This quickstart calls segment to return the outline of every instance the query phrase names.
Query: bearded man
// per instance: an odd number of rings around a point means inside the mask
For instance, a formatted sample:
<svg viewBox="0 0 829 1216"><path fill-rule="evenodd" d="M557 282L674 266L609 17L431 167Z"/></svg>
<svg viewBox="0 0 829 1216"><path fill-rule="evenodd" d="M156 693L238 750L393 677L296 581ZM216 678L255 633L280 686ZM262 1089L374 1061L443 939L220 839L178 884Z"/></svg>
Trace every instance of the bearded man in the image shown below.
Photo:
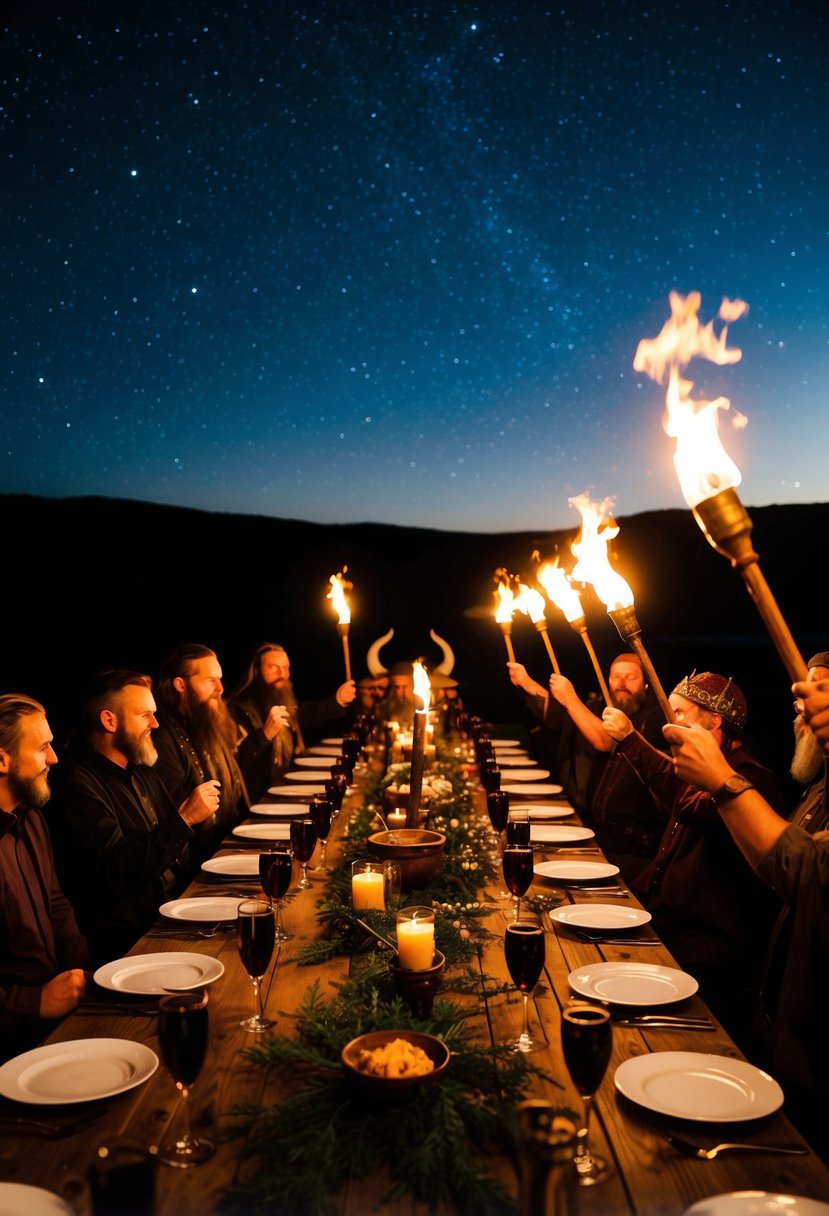
<svg viewBox="0 0 829 1216"><path fill-rule="evenodd" d="M0 1062L37 1045L57 1019L74 1010L85 993L89 950L56 873L49 833L41 810L50 799L49 771L57 762L45 710L40 703L20 694L0 695Z"/></svg>
<svg viewBox="0 0 829 1216"><path fill-rule="evenodd" d="M214 816L200 825L190 851L195 866L215 852L229 831L249 813L251 802L237 758L240 732L223 699L222 669L214 650L199 644L183 644L169 654L161 665L156 690L158 704L157 771L174 802L180 804L202 783L212 781L218 785L219 799Z"/></svg>
<svg viewBox="0 0 829 1216"><path fill-rule="evenodd" d="M179 803L174 802L154 768L158 754L151 734L158 728L150 676L135 671L112 669L97 673L85 691L80 728L57 775L52 831L58 874L99 964L122 954L152 925L161 903L179 894L188 883L190 868L189 850L198 824L210 818L219 802L216 781L205 782Z"/></svg>

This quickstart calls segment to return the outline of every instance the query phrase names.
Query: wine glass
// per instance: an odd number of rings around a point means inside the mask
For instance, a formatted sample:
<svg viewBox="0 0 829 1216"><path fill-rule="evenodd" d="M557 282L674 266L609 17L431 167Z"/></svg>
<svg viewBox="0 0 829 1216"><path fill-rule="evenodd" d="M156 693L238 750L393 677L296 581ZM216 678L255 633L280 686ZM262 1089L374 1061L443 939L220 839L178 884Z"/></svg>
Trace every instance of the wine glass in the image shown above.
<svg viewBox="0 0 829 1216"><path fill-rule="evenodd" d="M610 1011L605 1007L585 1001L573 1000L562 1009L561 1042L564 1060L571 1078L584 1102L585 1116L580 1148L575 1161L579 1183L585 1186L602 1182L612 1175L612 1170L605 1159L591 1154L589 1147L589 1122L592 1100L606 1072L611 1055L612 1043L612 1028Z"/></svg>
<svg viewBox="0 0 829 1216"><path fill-rule="evenodd" d="M487 810L491 826L496 837L495 846L491 854L492 863L496 865L500 862L504 847L504 835L508 820L509 808L509 796L505 791L495 790L487 793L486 798ZM507 898L511 893L506 890L502 890L498 892L499 898Z"/></svg>
<svg viewBox="0 0 829 1216"><path fill-rule="evenodd" d="M290 841L292 854L301 864L301 876L297 886L299 890L306 890L311 888L312 884L307 876L307 866L313 854L316 845L317 835L314 819L309 816L294 817L290 824Z"/></svg>
<svg viewBox="0 0 829 1216"><path fill-rule="evenodd" d="M331 867L326 864L326 850L327 838L330 830L333 811L332 801L326 797L315 795L310 799L310 815L313 820L316 834L321 843L321 850L319 859L315 869L319 871L330 871Z"/></svg>
<svg viewBox="0 0 829 1216"><path fill-rule="evenodd" d="M534 873L534 856L532 848L528 845L515 845L507 844L502 855L502 870L507 887L514 898L513 915L513 921L521 920L521 898L532 884Z"/></svg>
<svg viewBox="0 0 829 1216"><path fill-rule="evenodd" d="M208 993L203 988L166 995L159 999L157 1031L161 1055L167 1070L180 1093L183 1112L183 1130L177 1138L159 1147L158 1158L164 1163L181 1168L187 1168L208 1161L215 1153L215 1146L209 1139L192 1136L190 1120L189 1094L203 1064L208 1040Z"/></svg>
<svg viewBox="0 0 829 1216"><path fill-rule="evenodd" d="M238 906L236 923L237 943L241 960L253 982L254 996L254 1014L239 1023L247 1032L262 1033L272 1026L273 1022L265 1018L261 990L261 981L271 961L275 942L275 920L273 908L269 900L258 897L241 901Z"/></svg>
<svg viewBox="0 0 829 1216"><path fill-rule="evenodd" d="M279 944L292 940L294 935L284 928L282 913L282 900L290 886L293 867L293 856L287 847L268 850L260 853L259 860L260 882L264 893L276 907L276 917L275 940Z"/></svg>
<svg viewBox="0 0 829 1216"><path fill-rule="evenodd" d="M506 928L504 943L505 959L511 978L521 992L523 1000L522 1019L522 1031L517 1037L506 1042L512 1049L528 1053L543 1050L547 1045L546 1040L532 1036L529 1027L529 995L537 983L545 962L545 948L544 931L539 921L526 919L509 923Z"/></svg>
<svg viewBox="0 0 829 1216"><path fill-rule="evenodd" d="M506 838L507 844L530 846L531 840L531 827L528 807L524 806L523 809L510 809L506 826Z"/></svg>
<svg viewBox="0 0 829 1216"><path fill-rule="evenodd" d="M325 795L331 802L335 813L339 813L342 805L347 787L347 778L344 771L341 776L332 773L332 776L324 780Z"/></svg>

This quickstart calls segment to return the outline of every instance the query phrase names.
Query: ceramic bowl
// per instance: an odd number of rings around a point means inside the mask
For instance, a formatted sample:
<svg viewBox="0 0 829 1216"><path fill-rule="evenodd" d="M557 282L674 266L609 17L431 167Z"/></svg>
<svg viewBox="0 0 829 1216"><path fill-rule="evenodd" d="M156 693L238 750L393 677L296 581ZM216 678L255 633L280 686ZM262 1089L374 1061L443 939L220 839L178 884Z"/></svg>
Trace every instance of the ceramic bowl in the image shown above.
<svg viewBox="0 0 829 1216"><path fill-rule="evenodd" d="M437 1083L442 1079L449 1065L450 1051L439 1038L428 1034L410 1030L387 1030L367 1033L352 1040L342 1049L341 1058L346 1072L368 1095L385 1099L392 1099L410 1096L422 1085ZM376 1076L359 1070L356 1063L362 1050L372 1051L398 1039L402 1039L423 1050L434 1063L433 1071L420 1075L393 1077Z"/></svg>

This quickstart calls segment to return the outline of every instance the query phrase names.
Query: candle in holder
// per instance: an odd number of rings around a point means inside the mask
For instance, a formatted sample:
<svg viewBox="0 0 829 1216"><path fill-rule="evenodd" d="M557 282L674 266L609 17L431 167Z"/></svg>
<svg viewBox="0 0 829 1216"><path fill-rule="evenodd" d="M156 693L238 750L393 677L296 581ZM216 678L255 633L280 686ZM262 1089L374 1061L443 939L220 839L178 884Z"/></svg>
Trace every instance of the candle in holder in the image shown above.
<svg viewBox="0 0 829 1216"><path fill-rule="evenodd" d="M406 907L397 913L397 941L399 966L407 970L426 970L432 966L435 952L435 917L433 909L425 907Z"/></svg>
<svg viewBox="0 0 829 1216"><path fill-rule="evenodd" d="M428 708L431 696L431 687L426 670L422 663L418 661L413 664L414 680L414 695L421 703L414 716L410 777L410 788L407 819L407 827L418 827L424 765L424 752L426 728L428 721Z"/></svg>
<svg viewBox="0 0 829 1216"><path fill-rule="evenodd" d="M401 808L395 808L386 815L386 821L390 830L405 828L406 824L407 814L406 810Z"/></svg>
<svg viewBox="0 0 829 1216"><path fill-rule="evenodd" d="M359 911L368 909L385 910L384 882L383 867L382 863L363 860L357 860L352 863L352 906L354 910Z"/></svg>

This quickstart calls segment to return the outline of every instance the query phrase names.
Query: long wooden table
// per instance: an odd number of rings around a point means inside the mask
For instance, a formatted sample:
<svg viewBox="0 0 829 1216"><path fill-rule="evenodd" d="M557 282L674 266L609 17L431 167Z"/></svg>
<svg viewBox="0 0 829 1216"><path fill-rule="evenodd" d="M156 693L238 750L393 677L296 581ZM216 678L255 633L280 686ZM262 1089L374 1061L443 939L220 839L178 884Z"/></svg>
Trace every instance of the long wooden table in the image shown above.
<svg viewBox="0 0 829 1216"><path fill-rule="evenodd" d="M829 1202L829 1170L813 1152L798 1157L732 1153L710 1161L683 1157L666 1142L672 1130L706 1144L737 1138L758 1143L804 1144L783 1111L743 1124L695 1124L662 1116L628 1101L614 1089L614 1069L632 1056L661 1051L693 1051L743 1058L730 1038L717 1023L711 1032L614 1027L613 1058L596 1099L591 1127L591 1146L614 1163L614 1176L598 1186L579 1188L580 1211L586 1216L680 1216L693 1202L707 1196L750 1189L807 1196ZM129 1091L86 1106L100 1113L92 1127L60 1140L24 1133L3 1120L17 1113L59 1121L64 1112L51 1107L18 1106L0 1099L0 1179L44 1187L64 1197L78 1216L93 1216L87 1174L99 1145L127 1136L146 1144L158 1144L177 1112L177 1095L162 1064L149 1080ZM219 1132L229 1112L243 1102L271 1104L279 1098L278 1083L267 1069L249 1066L243 1054L255 1039L238 1024L252 1009L252 983L240 963L233 933L221 932L210 938L194 937L183 924L180 937L145 935L130 952L195 951L220 959L226 972L210 989L210 1053L191 1097L194 1127L206 1135ZM540 1057L556 1084L539 1082L535 1096L578 1111L582 1107L562 1060L559 1045L560 1010L571 994L567 976L574 969L594 962L632 960L676 967L674 959L659 941L649 946L592 944L551 926L546 936L546 974L533 999L533 1028L542 1030L550 1047ZM349 962L339 957L312 968L297 966L297 951L320 935L315 909L323 890L322 878L310 870L315 889L299 893L285 908L285 922L296 937L280 950L270 984L267 1012L277 1020L276 1033L291 1036L293 1015L311 981L319 979L323 987L343 977ZM240 1164L240 1143L216 1137L217 1152L210 1162L187 1171L157 1166L155 1216L212 1216ZM52 1043L95 1037L127 1038L157 1049L154 1015L86 1007L65 1019L48 1039ZM377 1178L347 1187L337 1203L342 1216L364 1216L378 1210L393 1216L434 1216L408 1198L379 1207L388 1180ZM489 1002L477 1017L481 1038L502 1041L520 1029L521 1000L513 989ZM483 952L482 967L487 974L509 981L503 958L502 937L509 901L496 901L487 923L494 936ZM187 895L227 894L229 886L200 879L192 884ZM697 995L671 1006L671 1012L710 1013ZM506 1161L491 1165L518 1193L516 1182ZM339 839L336 825L328 846L328 860L337 863ZM232 837L221 851L238 851L243 842ZM232 892L248 893L257 886L233 884ZM564 897L573 903L583 898L575 887ZM620 900L608 895L608 901L637 906L632 896ZM151 1011L154 1001L136 1002Z"/></svg>

